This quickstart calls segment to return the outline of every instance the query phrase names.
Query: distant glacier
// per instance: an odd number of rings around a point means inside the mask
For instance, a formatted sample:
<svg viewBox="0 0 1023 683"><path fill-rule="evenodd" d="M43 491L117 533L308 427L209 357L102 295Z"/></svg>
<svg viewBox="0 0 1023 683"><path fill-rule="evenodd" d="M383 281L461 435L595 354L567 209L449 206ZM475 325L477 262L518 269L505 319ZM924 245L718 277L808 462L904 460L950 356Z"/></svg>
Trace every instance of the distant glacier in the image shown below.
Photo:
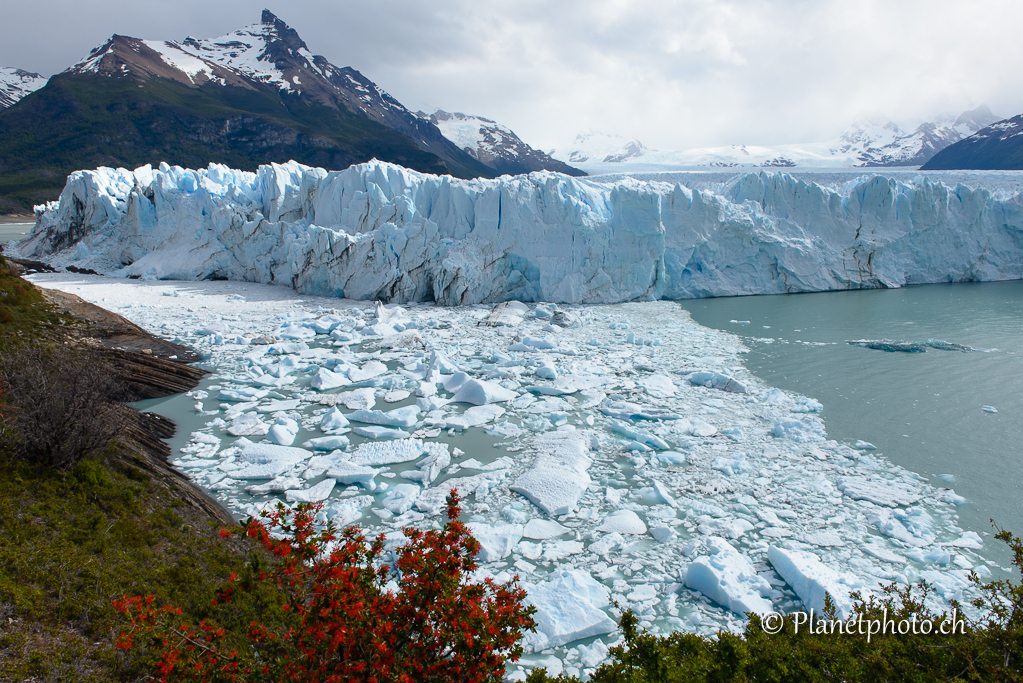
<svg viewBox="0 0 1023 683"><path fill-rule="evenodd" d="M38 208L33 233L14 248L23 256L123 277L190 280L226 279L287 285L302 293L393 302L428 301L458 305L508 300L595 303L889 287L923 283L1023 279L1023 199L919 177L908 183L879 175L863 176L839 186L825 187L782 173L764 171L739 175L715 190L686 188L683 184L630 178L602 181L545 172L487 180L465 180L416 172L374 160L336 173L292 163L264 165L254 174L214 164L197 171L174 167L79 171L71 175L58 201Z"/></svg>

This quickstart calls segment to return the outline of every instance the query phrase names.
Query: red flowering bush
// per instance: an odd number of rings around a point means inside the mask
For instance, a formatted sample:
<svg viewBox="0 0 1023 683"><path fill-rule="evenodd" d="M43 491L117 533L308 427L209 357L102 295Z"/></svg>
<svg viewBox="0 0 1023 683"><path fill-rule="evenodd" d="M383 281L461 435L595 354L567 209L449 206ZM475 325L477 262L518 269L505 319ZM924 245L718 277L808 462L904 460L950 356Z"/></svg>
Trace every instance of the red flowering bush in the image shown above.
<svg viewBox="0 0 1023 683"><path fill-rule="evenodd" d="M277 561L243 579L233 576L221 589L214 603L225 608L240 595L270 581L287 599L279 608L285 617L252 622L243 638L208 620L195 626L182 622L180 609L156 605L151 597L127 597L114 603L130 622L118 641L122 649L143 645L156 655L155 669L162 681L283 681L322 682L364 681L371 683L448 681L462 683L500 681L506 660L518 659L523 629L533 629L532 608L521 605L526 592L515 584L499 585L489 578L481 583L470 582L479 545L459 519L458 494L452 490L447 509L448 521L441 530L404 529L405 543L394 550L394 565L386 564L383 534L370 543L355 526L337 531L332 524L317 530L314 520L320 505L301 505L292 511L279 504L278 510L223 534L238 533L256 539Z"/></svg>

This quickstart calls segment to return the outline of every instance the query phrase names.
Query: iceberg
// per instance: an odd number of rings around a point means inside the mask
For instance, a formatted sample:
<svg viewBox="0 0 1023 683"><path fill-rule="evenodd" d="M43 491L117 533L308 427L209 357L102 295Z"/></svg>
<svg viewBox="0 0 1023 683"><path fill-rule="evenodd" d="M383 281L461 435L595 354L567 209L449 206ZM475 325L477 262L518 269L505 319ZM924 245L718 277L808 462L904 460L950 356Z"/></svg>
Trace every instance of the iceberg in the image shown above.
<svg viewBox="0 0 1023 683"><path fill-rule="evenodd" d="M808 609L812 609L823 615L825 606L825 595L830 595L835 606L836 616L844 621L852 614L853 600L850 593L859 590L864 593L864 582L849 574L842 574L826 565L814 554L804 551L770 546L768 550L768 560L778 573L792 588Z"/></svg>
<svg viewBox="0 0 1023 683"><path fill-rule="evenodd" d="M610 603L609 590L586 572L576 569L569 569L552 573L549 580L539 584L524 584L528 594L525 603L536 607L536 633L526 633L524 640L526 648L538 652L584 638L613 632L617 627L614 621L603 611Z"/></svg>
<svg viewBox="0 0 1023 683"><path fill-rule="evenodd" d="M725 540L709 536L706 540L709 554L698 558L688 565L685 578L685 585L704 594L708 598L738 614L751 612L763 615L774 611L772 603L765 597L770 594L771 588L767 580L757 574L749 560L738 552Z"/></svg>
<svg viewBox="0 0 1023 683"><path fill-rule="evenodd" d="M161 164L158 168L82 170L70 175L58 201L40 208L34 231L14 249L23 256L124 277L191 280L220 279L289 284L301 293L356 299L458 305L506 301L595 303L889 287L932 282L986 281L1023 278L1019 236L1023 227L1023 199L959 185L955 187L921 176L908 183L879 175L865 176L838 187L826 187L782 173L763 171L740 174L717 189L690 189L678 183L628 178L601 181L543 172L491 180L465 180L419 173L388 163L375 161L332 172L295 163L262 165L254 174L215 164L195 170ZM506 307L491 322L513 323L522 308ZM381 321L368 332L384 327L395 333L392 321Z"/></svg>

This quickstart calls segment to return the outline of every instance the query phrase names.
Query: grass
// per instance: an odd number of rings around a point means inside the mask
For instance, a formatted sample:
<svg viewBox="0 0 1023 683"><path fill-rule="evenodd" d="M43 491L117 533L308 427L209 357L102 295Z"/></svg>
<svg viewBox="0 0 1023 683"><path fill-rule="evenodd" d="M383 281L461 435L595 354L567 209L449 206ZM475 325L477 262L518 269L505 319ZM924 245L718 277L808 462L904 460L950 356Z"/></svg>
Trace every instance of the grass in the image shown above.
<svg viewBox="0 0 1023 683"><path fill-rule="evenodd" d="M53 338L53 329L75 324L74 322L56 313L53 308L45 303L39 290L19 276L4 258L0 255L0 350L13 341L30 339Z"/></svg>
<svg viewBox="0 0 1023 683"><path fill-rule="evenodd" d="M215 591L231 573L243 573L249 563L247 544L237 541L219 540L218 527L205 514L187 505L167 486L151 478L127 450L114 446L102 457L82 459L67 475L5 458L0 463L0 617L5 622L0 629L0 680L130 680L146 670L145 656L131 660L113 646L113 638L123 622L110 603L123 595L153 594L159 603L174 602L194 621L207 617ZM240 626L249 622L252 605L239 604L234 616Z"/></svg>
<svg viewBox="0 0 1023 683"><path fill-rule="evenodd" d="M182 498L176 486L152 474L143 456L114 441L98 456L83 459L65 473L15 459L7 435L0 432L0 681L87 681L136 680L151 669L144 648L130 658L113 644L122 623L111 602L124 595L153 594L159 602L172 602L185 610L184 618L196 622L208 615L215 592L231 573L242 574L260 566L265 556L244 540L220 540L218 533L220 524ZM0 257L0 347L15 343L45 344L60 343L62 330L74 324L45 305L38 290L15 274ZM266 611L272 595L265 592L232 605L225 626L242 635L255 613Z"/></svg>

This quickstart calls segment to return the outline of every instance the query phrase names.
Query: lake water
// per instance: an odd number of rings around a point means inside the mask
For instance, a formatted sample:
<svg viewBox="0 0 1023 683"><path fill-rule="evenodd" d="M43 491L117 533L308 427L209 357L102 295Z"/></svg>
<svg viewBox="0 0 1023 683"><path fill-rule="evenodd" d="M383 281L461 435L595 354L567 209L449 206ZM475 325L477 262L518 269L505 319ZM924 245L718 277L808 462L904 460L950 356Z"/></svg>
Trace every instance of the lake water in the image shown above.
<svg viewBox="0 0 1023 683"><path fill-rule="evenodd" d="M1023 281L927 285L888 290L871 290L709 299L683 302L697 323L743 335L749 348L746 367L773 386L807 395L823 402L828 437L851 443L859 438L874 444L889 460L929 478L936 486L950 486L969 501L959 509L961 526L981 532L991 529L989 519L1018 534L1023 533L1023 292ZM865 338L916 341L938 339L997 351L969 353L929 349L924 353L887 352L850 345L845 341ZM986 550L1005 558L998 543L988 543ZM998 413L986 412L982 406L993 406Z"/></svg>
<svg viewBox="0 0 1023 683"><path fill-rule="evenodd" d="M25 238L31 230L34 224L32 223L0 223L0 245L10 241L17 241Z"/></svg>

